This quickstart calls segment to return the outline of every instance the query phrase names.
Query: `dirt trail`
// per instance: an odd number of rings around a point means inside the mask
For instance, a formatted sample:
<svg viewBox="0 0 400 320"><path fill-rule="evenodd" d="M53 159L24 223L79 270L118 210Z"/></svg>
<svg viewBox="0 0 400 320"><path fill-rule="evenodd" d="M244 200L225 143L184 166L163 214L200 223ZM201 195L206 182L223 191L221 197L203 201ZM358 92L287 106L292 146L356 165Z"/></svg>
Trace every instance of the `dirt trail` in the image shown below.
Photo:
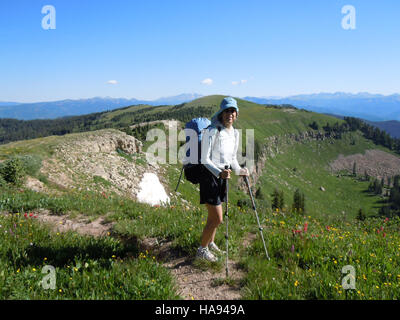
<svg viewBox="0 0 400 320"><path fill-rule="evenodd" d="M156 256L163 264L171 273L175 277L178 288L178 294L186 300L236 300L241 298L240 289L240 280L244 277L244 273L235 261L230 260L228 263L229 277L229 285L225 281L226 277L224 260L223 267L220 271L216 271L208 269L203 270L193 264L193 258L183 257L176 253L171 247L170 243L160 243L154 238L149 238L139 242L140 249L144 251L147 250ZM82 216L71 218L66 215L53 215L49 210L40 210L34 213L39 221L46 223L56 232L65 232L71 230L75 231L83 235L88 235L97 237L110 235L114 223L105 223L104 217L100 217L91 222L88 217ZM249 239L244 242L244 245L248 244L254 237L249 234ZM223 255L221 259L225 259Z"/></svg>
<svg viewBox="0 0 400 320"><path fill-rule="evenodd" d="M233 284L229 285L222 282L226 276L224 267L222 271L216 272L208 270L204 271L193 267L192 261L185 258L177 258L166 263L165 266L171 270L179 286L179 294L186 300L237 300L241 298L240 289L240 281L243 277L243 272L238 267L237 263L230 261L228 262L229 278L234 280Z"/></svg>
<svg viewBox="0 0 400 320"><path fill-rule="evenodd" d="M217 271L206 268L202 268L200 264L195 264L194 258L188 257L183 257L173 250L170 243L159 243L153 237L145 240L141 243L142 250L148 250L157 255L158 259L162 261L164 266L169 269L175 278L178 285L178 293L186 300L237 300L241 298L240 289L240 280L244 277L244 273L236 262L231 260L228 261L229 281L226 281L225 260L225 256L219 256L223 261L223 268Z"/></svg>
<svg viewBox="0 0 400 320"><path fill-rule="evenodd" d="M51 212L47 210L39 210L37 213L37 219L47 224L55 231L61 232L65 232L70 230L75 231L82 235L88 235L97 237L109 235L113 227L113 223L105 223L104 217L100 217L93 221L91 221L88 217L82 216L77 217L73 219L66 215L57 215L51 214Z"/></svg>

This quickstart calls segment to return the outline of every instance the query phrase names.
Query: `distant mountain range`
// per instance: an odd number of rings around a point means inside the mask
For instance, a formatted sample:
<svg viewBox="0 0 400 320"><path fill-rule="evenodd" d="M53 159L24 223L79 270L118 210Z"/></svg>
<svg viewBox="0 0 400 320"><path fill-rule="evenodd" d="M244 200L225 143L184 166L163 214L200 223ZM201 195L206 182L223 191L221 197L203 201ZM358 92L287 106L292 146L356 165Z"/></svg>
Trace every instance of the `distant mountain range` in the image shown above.
<svg viewBox="0 0 400 320"><path fill-rule="evenodd" d="M349 93L337 92L335 93L326 93L297 95L286 97L244 97L243 99L262 104L290 104L296 107L320 113L329 113L362 118L371 121L400 120L400 94L395 94L386 96L378 94L362 93L355 94Z"/></svg>
<svg viewBox="0 0 400 320"><path fill-rule="evenodd" d="M355 94L339 92L334 93L324 93L304 95L297 95L286 97L252 97L248 96L241 99L263 104L290 104L296 107L320 113L334 115L338 117L351 116L363 119L368 123L384 130L394 137L400 138L400 94L395 94L387 96L378 94L362 93ZM119 98L99 97L88 99L73 100L69 99L65 100L50 102L27 103L9 102L0 102L0 118L11 118L23 120L42 119L51 119L68 116L81 115L115 109L128 106L141 104L154 105L175 105L194 100L204 96L199 94L182 94L177 96L165 97L154 100L144 100Z"/></svg>
<svg viewBox="0 0 400 320"><path fill-rule="evenodd" d="M98 97L87 99L71 100L71 99L49 102L28 103L8 102L0 102L0 118L10 118L22 120L43 119L52 119L61 117L86 114L111 110L132 105L146 104L151 105L174 105L190 101L202 97L202 95L196 94L183 94L170 97L165 97L150 101L145 100L118 98L112 98L108 97L104 98Z"/></svg>

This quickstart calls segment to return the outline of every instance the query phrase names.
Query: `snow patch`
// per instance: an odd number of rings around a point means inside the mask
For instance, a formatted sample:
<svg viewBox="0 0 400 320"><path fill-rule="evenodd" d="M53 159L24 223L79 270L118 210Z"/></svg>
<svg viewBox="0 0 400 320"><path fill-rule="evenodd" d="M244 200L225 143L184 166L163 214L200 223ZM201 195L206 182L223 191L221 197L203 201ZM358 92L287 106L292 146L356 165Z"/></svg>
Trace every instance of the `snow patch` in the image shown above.
<svg viewBox="0 0 400 320"><path fill-rule="evenodd" d="M170 202L170 199L165 191L156 174L152 173L144 173L143 177L139 185L140 190L137 195L137 199L139 202L146 203L152 205L160 205L165 204Z"/></svg>

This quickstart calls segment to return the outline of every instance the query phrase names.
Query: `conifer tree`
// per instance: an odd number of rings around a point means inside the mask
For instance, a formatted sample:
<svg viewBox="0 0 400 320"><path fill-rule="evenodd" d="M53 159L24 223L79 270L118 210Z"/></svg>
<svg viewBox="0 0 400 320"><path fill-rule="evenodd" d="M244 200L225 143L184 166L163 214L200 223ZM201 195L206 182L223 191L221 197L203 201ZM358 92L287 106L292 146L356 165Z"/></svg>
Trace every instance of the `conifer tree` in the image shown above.
<svg viewBox="0 0 400 320"><path fill-rule="evenodd" d="M271 196L272 198L271 206L273 210L277 210L275 209L279 208L279 192L277 188L275 188Z"/></svg>
<svg viewBox="0 0 400 320"><path fill-rule="evenodd" d="M283 191L280 191L279 194L279 209L285 208L283 207L285 206L284 199L284 195Z"/></svg>
<svg viewBox="0 0 400 320"><path fill-rule="evenodd" d="M304 213L305 209L305 205L304 194L297 188L294 194L293 202L292 207L293 212L300 212Z"/></svg>
<svg viewBox="0 0 400 320"><path fill-rule="evenodd" d="M261 200L265 200L265 198L264 194L261 189L261 187L258 187L258 188L255 193L255 196L256 198Z"/></svg>
<svg viewBox="0 0 400 320"><path fill-rule="evenodd" d="M353 176L355 177L357 174L357 169L356 162L354 162L353 165Z"/></svg>
<svg viewBox="0 0 400 320"><path fill-rule="evenodd" d="M297 188L295 191L294 195L292 208L293 212L298 212L300 208L301 197L300 190Z"/></svg>
<svg viewBox="0 0 400 320"><path fill-rule="evenodd" d="M366 216L362 208L359 209L359 210L356 218L361 221L364 221L366 218Z"/></svg>

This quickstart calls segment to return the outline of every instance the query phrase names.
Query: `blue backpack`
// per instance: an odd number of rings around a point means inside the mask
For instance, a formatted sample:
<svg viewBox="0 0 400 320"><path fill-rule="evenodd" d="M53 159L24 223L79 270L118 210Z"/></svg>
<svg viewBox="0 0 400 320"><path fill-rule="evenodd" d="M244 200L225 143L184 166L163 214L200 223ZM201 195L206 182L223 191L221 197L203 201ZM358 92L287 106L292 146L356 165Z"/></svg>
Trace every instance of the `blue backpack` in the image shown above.
<svg viewBox="0 0 400 320"><path fill-rule="evenodd" d="M186 180L194 184L198 184L200 182L200 178L203 172L204 167L201 163L201 143L203 134L205 130L209 128L211 124L210 120L206 118L201 117L199 118L194 118L185 124L186 143L189 143L185 156L186 156L179 180L175 191L177 191L183 171L185 175ZM197 150L191 150L191 146L193 148L197 148ZM196 136L197 138L197 146L196 143ZM195 156L197 151L197 157ZM220 128L217 129L220 131Z"/></svg>
<svg viewBox="0 0 400 320"><path fill-rule="evenodd" d="M186 123L185 127L186 139L186 143L195 138L194 133L197 137L197 149L192 151L190 147L195 147L195 141L192 141L188 148L186 152L186 161L190 164L199 164L201 157L201 143L204 130L208 128L211 124L210 120L206 118L195 118ZM195 154L196 150L197 152L197 158ZM191 151L193 153L191 158ZM190 134L189 130L192 130Z"/></svg>

